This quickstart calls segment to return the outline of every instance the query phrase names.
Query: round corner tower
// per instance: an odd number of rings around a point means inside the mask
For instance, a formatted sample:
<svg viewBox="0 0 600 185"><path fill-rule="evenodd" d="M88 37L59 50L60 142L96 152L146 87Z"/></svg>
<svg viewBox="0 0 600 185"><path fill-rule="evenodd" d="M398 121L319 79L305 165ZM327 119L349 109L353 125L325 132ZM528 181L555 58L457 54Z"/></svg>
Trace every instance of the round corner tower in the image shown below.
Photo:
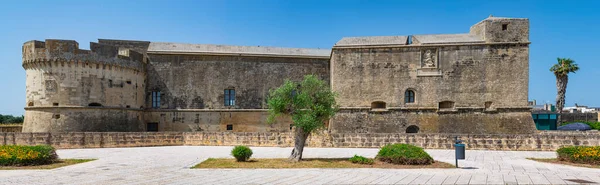
<svg viewBox="0 0 600 185"><path fill-rule="evenodd" d="M77 41L48 39L44 41L30 41L23 44L23 67L26 71L26 93L25 116L23 132L74 132L97 131L142 131L145 80L144 55L132 50L102 43L90 43L90 50L80 50Z"/></svg>

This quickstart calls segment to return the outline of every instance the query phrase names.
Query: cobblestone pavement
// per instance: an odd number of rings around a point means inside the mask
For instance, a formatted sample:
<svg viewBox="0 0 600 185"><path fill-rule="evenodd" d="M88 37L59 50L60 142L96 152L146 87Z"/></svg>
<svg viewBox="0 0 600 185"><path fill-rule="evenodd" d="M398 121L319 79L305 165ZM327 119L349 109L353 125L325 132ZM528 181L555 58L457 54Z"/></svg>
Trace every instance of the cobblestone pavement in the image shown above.
<svg viewBox="0 0 600 185"><path fill-rule="evenodd" d="M209 157L228 157L232 147L220 146L174 146L168 147L120 148L81 149L58 150L60 158L95 158L99 160L51 170L8 170L0 171L0 184L578 184L566 179L577 179L600 183L600 169L585 168L543 163L527 160L526 157L549 158L556 157L554 152L500 151L484 151L470 150L466 153L467 159L459 162L460 169L299 169L188 169ZM379 149L341 148L305 148L304 158L331 158L350 157L355 154L371 157L375 156ZM291 152L291 148L268 147L252 147L255 158L285 158ZM434 159L454 164L454 150L427 150Z"/></svg>

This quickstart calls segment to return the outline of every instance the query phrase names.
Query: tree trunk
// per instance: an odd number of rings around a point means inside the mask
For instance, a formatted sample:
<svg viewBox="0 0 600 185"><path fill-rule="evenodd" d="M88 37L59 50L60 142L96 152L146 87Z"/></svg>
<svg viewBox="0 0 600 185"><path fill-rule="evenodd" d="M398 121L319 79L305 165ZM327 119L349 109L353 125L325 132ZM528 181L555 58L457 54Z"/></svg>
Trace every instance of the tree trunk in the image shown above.
<svg viewBox="0 0 600 185"><path fill-rule="evenodd" d="M561 115L564 107L565 101L566 92L568 80L568 76L566 75L562 75L564 76L556 76L557 82L557 91L556 104L557 114L558 112L557 120L557 124L560 125L562 120Z"/></svg>
<svg viewBox="0 0 600 185"><path fill-rule="evenodd" d="M297 162L301 160L302 158L303 149L305 145L306 140L310 134L310 132L306 132L301 128L297 127L295 133L295 144L294 148L291 153L291 154L288 159L294 162Z"/></svg>

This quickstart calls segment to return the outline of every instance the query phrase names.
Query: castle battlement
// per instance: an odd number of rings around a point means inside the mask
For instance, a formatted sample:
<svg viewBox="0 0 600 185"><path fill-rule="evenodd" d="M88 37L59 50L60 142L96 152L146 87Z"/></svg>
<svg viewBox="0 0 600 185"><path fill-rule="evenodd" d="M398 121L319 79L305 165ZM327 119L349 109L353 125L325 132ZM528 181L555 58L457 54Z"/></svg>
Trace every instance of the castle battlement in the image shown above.
<svg viewBox="0 0 600 185"><path fill-rule="evenodd" d="M90 42L90 50L80 49L78 42L71 40L65 40L47 39L44 41L38 41L36 40L25 42L22 49L23 59L23 67L27 69L36 65L47 65L52 66L54 62L62 62L85 63L85 65L93 64L102 65L104 70L108 66L108 68L119 67L131 69L139 72L143 72L144 56L142 53L126 48L105 44Z"/></svg>

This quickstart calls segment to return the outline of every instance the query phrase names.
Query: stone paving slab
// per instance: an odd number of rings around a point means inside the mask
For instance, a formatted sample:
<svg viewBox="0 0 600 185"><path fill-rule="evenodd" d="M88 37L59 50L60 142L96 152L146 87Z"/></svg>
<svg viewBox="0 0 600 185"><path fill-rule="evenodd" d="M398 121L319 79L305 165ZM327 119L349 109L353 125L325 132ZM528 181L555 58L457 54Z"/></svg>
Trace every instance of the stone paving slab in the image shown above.
<svg viewBox="0 0 600 185"><path fill-rule="evenodd" d="M168 147L116 148L78 149L58 150L57 152L61 158L95 158L99 160L51 170L16 170L0 171L0 184L141 184L287 184L579 184L565 179L580 179L593 182L600 182L600 169L586 168L544 163L528 160L527 157L548 158L556 157L554 152L468 150L466 160L458 161L461 168L455 169L295 169L189 169L194 165L210 157L217 158L228 157L232 147L220 146L172 146ZM353 148L305 148L304 158L334 158L351 157L355 154L373 158L379 149ZM285 158L291 152L292 148L268 147L252 147L255 158ZM454 150L426 150L436 160L454 164Z"/></svg>

